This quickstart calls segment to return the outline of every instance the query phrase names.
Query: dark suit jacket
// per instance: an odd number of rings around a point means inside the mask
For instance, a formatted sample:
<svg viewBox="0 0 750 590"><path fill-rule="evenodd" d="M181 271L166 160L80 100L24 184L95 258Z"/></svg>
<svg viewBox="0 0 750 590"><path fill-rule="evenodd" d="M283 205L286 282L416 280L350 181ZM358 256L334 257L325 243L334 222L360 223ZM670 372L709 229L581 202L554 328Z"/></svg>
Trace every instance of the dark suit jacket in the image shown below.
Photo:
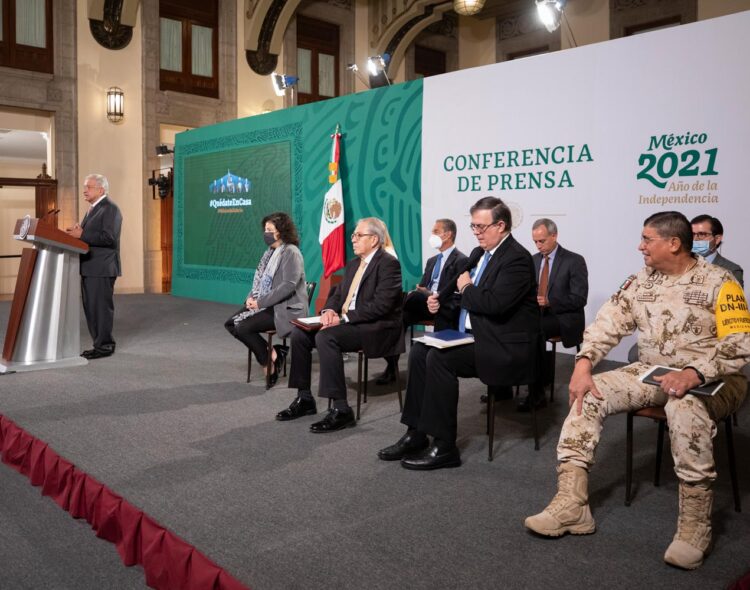
<svg viewBox="0 0 750 590"><path fill-rule="evenodd" d="M477 374L482 382L489 385L512 385L532 383L539 379L543 347L539 307L536 299L537 283L531 254L510 235L498 247L484 271L478 286L470 285L461 293L461 306L469 311L475 342L474 346ZM477 260L485 253L477 247L470 256L470 260Z"/></svg>
<svg viewBox="0 0 750 590"><path fill-rule="evenodd" d="M586 263L583 257L558 245L558 247L549 277L547 297L549 301L549 309L559 320L562 342L565 347L576 346L582 342L585 325L585 318L584 309L587 303L588 289L588 275ZM533 255L536 277L539 277L543 258L541 252Z"/></svg>
<svg viewBox="0 0 750 590"><path fill-rule="evenodd" d="M100 201L81 223L82 231L81 240L89 245L88 253L80 255L80 276L99 277L114 277L121 276L121 266L119 250L122 221L122 216L116 204L107 196Z"/></svg>
<svg viewBox="0 0 750 590"><path fill-rule="evenodd" d="M727 270L732 273L742 287L744 288L743 273L742 267L735 263L729 260L724 257L718 252L713 262L713 264L717 265Z"/></svg>
<svg viewBox="0 0 750 590"><path fill-rule="evenodd" d="M404 349L402 318L402 288L401 269L399 261L381 248L374 255L363 274L357 294L355 309L346 313L350 324L359 326L362 332L363 350L368 358L375 358L402 353ZM346 264L343 282L329 296L324 307L340 313L352 282L360 263L360 258L355 258Z"/></svg>
<svg viewBox="0 0 750 590"><path fill-rule="evenodd" d="M435 329L440 330L455 327L459 312L459 298L454 295L455 289L455 277L458 269L462 268L468 260L467 256L455 247L444 263L438 283L438 291L442 293L445 289L446 295L440 298L440 306L438 312L434 317ZM419 283L421 287L428 288L437 259L437 254L427 260L424 273ZM417 292L411 292L406 297L421 295ZM429 314L426 309L426 297L423 297L424 310ZM453 289L448 289L450 280Z"/></svg>

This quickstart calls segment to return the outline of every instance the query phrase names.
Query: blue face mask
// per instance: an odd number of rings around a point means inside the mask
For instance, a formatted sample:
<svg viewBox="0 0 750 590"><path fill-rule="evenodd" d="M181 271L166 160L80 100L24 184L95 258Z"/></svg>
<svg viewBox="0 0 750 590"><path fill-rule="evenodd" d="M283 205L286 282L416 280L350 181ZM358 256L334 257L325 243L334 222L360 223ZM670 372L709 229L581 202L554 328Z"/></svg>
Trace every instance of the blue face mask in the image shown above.
<svg viewBox="0 0 750 590"><path fill-rule="evenodd" d="M701 256L705 257L709 255L711 251L710 244L710 240L693 240L692 252Z"/></svg>

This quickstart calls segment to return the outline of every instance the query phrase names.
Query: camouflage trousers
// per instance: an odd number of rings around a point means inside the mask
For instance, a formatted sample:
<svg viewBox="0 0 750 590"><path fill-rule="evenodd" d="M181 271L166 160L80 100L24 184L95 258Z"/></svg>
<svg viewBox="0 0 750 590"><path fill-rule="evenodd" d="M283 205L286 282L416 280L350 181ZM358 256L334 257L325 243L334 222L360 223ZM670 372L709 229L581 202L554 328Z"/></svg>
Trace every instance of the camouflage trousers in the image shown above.
<svg viewBox="0 0 750 590"><path fill-rule="evenodd" d="M588 470L594 463L594 456L604 421L609 415L638 409L649 406L664 406L669 428L671 447L676 473L679 479L685 483L709 485L717 478L713 454L713 439L717 431L716 422L737 411L744 400L747 389L747 380L743 374L724 376L724 387L713 397L697 396L688 394L679 399L668 396L658 387L640 382L638 377L648 370L648 365L638 362L621 368L592 376L603 399L599 400L589 393L584 398L581 416L577 415L574 403L563 425L557 449L559 462L569 461Z"/></svg>

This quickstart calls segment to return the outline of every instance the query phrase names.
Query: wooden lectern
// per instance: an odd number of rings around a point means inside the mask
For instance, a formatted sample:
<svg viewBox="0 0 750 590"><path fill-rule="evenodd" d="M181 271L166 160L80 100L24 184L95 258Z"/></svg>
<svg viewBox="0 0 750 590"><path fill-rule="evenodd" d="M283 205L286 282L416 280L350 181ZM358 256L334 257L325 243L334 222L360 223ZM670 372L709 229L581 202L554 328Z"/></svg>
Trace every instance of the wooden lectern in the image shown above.
<svg viewBox="0 0 750 590"><path fill-rule="evenodd" d="M35 247L23 249L0 365L0 373L75 366L88 364L80 355L80 291L79 254L88 252L88 245L40 219L35 219L28 216L17 220L13 238L32 243Z"/></svg>

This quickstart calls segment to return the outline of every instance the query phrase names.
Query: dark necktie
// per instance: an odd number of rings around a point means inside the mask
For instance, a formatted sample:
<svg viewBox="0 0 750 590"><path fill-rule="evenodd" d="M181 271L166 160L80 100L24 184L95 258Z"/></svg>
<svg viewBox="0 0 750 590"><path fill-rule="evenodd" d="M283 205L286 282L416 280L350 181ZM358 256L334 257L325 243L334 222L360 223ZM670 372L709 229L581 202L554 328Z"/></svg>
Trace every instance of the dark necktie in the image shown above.
<svg viewBox="0 0 750 590"><path fill-rule="evenodd" d="M549 279L549 255L544 255L544 261L539 282L538 291L538 295L543 297L547 296L548 285Z"/></svg>

